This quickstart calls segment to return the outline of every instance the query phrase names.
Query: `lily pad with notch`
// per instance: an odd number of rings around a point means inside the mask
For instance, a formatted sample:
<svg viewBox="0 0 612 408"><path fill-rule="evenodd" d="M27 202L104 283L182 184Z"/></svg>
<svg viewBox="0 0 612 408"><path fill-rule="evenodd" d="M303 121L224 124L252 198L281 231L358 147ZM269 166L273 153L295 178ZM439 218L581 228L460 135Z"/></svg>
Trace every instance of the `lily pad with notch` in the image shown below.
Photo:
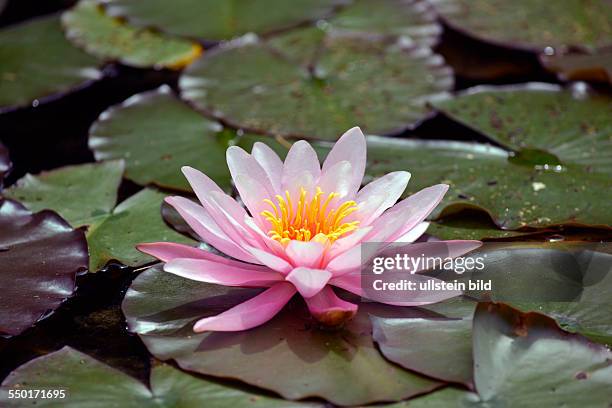
<svg viewBox="0 0 612 408"><path fill-rule="evenodd" d="M254 296L260 290L221 287L185 279L162 271L158 265L149 269L138 276L127 293L123 305L130 330L138 334L152 354L162 360L174 360L185 370L227 378L234 378L253 385L271 390L291 400L309 397L320 397L334 403L344 405L365 404L378 401L395 401L438 388L440 383L404 370L385 360L374 346L371 335L371 326L368 315L405 317L432 316L437 314L416 308L400 308L371 303L362 303L356 317L339 331L319 330L302 303L291 303L271 321L259 327L244 332L217 332L196 334L192 331L193 323L199 318L216 314Z"/></svg>

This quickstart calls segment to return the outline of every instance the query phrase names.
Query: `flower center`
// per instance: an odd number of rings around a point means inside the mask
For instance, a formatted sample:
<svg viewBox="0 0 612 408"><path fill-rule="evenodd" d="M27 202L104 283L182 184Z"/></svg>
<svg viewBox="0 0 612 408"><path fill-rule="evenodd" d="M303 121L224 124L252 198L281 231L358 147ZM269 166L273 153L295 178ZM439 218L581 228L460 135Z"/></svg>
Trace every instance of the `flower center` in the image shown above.
<svg viewBox="0 0 612 408"><path fill-rule="evenodd" d="M290 240L309 241L313 239L324 241L334 241L346 234L358 228L359 221L343 222L346 217L359 209L355 201L346 201L337 208L328 210L329 205L333 198L338 197L338 193L332 192L326 195L318 186L313 197L309 198L305 189L301 187L299 198L295 207L287 190L284 197L276 194L276 203L269 199L263 201L271 207L272 211L262 211L261 215L271 223L272 229L267 233L271 238L286 245Z"/></svg>

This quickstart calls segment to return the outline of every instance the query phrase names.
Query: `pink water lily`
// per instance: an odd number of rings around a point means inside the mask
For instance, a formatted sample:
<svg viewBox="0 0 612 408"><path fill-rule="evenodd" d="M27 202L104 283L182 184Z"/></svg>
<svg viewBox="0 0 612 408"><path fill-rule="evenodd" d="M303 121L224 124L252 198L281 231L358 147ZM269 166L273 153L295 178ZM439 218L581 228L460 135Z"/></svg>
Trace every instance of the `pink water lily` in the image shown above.
<svg viewBox="0 0 612 408"><path fill-rule="evenodd" d="M337 324L350 318L356 313L358 306L337 296L334 286L362 296L360 268L361 264L360 244L364 242L413 242L424 233L428 225L424 220L439 203L448 189L447 185L441 184L426 188L396 204L406 187L411 175L405 171L392 172L373 181L359 190L366 166L366 140L360 129L356 127L346 132L336 143L321 166L312 145L304 141L294 142L284 162L271 148L262 143L255 143L250 154L235 145L227 150L227 161L233 181L246 208L219 188L210 178L192 167L184 167L183 172L201 203L177 196L166 198L203 241L233 259L220 256L205 250L175 243L159 242L138 245L138 249L165 262L164 270L182 277L209 283L230 286L267 288L257 296L218 315L201 319L194 324L194 331L241 331L261 325L275 316L297 292L303 297L313 317L325 324ZM451 256L459 256L479 246L479 241L446 241ZM406 300L392 303L399 306L417 306L428 302Z"/></svg>

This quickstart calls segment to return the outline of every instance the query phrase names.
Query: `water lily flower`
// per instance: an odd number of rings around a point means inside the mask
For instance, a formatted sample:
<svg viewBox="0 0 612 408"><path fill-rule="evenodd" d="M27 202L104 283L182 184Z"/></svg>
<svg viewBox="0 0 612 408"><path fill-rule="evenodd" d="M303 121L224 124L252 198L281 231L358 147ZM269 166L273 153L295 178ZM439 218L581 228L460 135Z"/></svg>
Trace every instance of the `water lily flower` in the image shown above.
<svg viewBox="0 0 612 408"><path fill-rule="evenodd" d="M210 178L194 168L183 167L183 171L201 204L180 196L166 198L203 241L229 257L224 257L202 249L175 243L159 242L138 245L138 249L165 262L164 270L182 277L218 285L266 288L260 294L218 315L201 319L194 324L194 331L241 331L261 325L275 316L297 292L302 296L312 316L324 324L334 325L349 319L356 313L358 306L337 296L334 286L362 296L360 244L364 242L413 242L424 233L428 225L424 220L439 203L449 186L441 184L426 188L398 202L411 176L407 171L392 172L373 181L360 189L366 166L366 140L360 129L356 127L346 132L336 143L321 166L314 148L304 140L292 144L284 163L270 147L260 142L254 144L251 154L236 146L227 149L227 162L233 181L246 208L216 185ZM452 256L459 256L479 246L479 241L445 241ZM415 306L430 302L408 300L391 303L401 306ZM419 252L428 250L421 246Z"/></svg>

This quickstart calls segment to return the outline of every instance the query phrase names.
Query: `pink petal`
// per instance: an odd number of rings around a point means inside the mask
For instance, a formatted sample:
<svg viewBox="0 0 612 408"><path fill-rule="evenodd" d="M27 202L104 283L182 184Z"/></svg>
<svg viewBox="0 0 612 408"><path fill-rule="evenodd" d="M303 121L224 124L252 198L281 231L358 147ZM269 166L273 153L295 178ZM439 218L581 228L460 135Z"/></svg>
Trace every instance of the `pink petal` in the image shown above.
<svg viewBox="0 0 612 408"><path fill-rule="evenodd" d="M308 142L302 140L293 144L290 149L284 162L282 178L282 191L289 191L292 197L296 197L299 193L300 187L304 187L308 192L312 193L314 185L319 179L321 173L319 161L316 153L312 147Z"/></svg>
<svg viewBox="0 0 612 408"><path fill-rule="evenodd" d="M186 178L191 186L194 192L200 201L204 204L209 193L213 191L223 193L223 191L216 183L203 173L196 169L188 166L183 166L181 169Z"/></svg>
<svg viewBox="0 0 612 408"><path fill-rule="evenodd" d="M238 331L250 329L260 325L272 319L288 302L296 292L294 286L286 281L275 285L253 298L238 305L216 316L204 318L195 323L194 327L194 331L198 333L206 331Z"/></svg>
<svg viewBox="0 0 612 408"><path fill-rule="evenodd" d="M201 259L212 261L216 263L227 265L234 267L256 271L271 271L266 266L259 265L237 261L232 259L223 257L208 251L199 248L177 243L167 242L158 242L154 243L145 243L137 245L137 249L158 259L164 262L171 261L178 258Z"/></svg>
<svg viewBox="0 0 612 408"><path fill-rule="evenodd" d="M284 256L285 252L285 247L279 242L271 238L263 232L263 231L256 223L252 217L246 216L244 220L244 223L247 228L249 228L252 233L259 237L259 238L271 252L278 256Z"/></svg>
<svg viewBox="0 0 612 408"><path fill-rule="evenodd" d="M225 194L216 192L211 192L208 206L210 214L213 215L218 224L229 237L240 246L248 245L258 247L262 247L264 244L257 234L254 234L252 230L245 225L245 220L251 218L244 209L232 198Z"/></svg>
<svg viewBox="0 0 612 408"><path fill-rule="evenodd" d="M287 275L286 280L294 284L299 293L305 298L309 298L320 292L327 283L331 277L331 273L325 270L312 269L301 267L299 267L294 269Z"/></svg>
<svg viewBox="0 0 612 408"><path fill-rule="evenodd" d="M210 260L200 259L177 258L167 262L164 266L164 271L189 279L204 282L229 286L269 287L276 282L284 279L279 273L266 269L257 270L241 268L240 266L223 263L218 263Z"/></svg>
<svg viewBox="0 0 612 408"><path fill-rule="evenodd" d="M318 184L321 189L326 195L333 192L339 194L338 198L333 200L347 198L351 199L348 196L353 186L352 181L353 171L350 162L346 161L340 161L332 166L330 169L322 174Z"/></svg>
<svg viewBox="0 0 612 408"><path fill-rule="evenodd" d="M361 246L356 246L334 258L327 264L326 269L330 271L334 276L339 276L346 273L356 270L360 268L362 263L361 254Z"/></svg>
<svg viewBox="0 0 612 408"><path fill-rule="evenodd" d="M403 200L388 210L380 217L372 223L373 229L370 235L366 237L366 241L377 242L393 242L407 233L423 221L435 208L440 202L448 189L448 185L440 184L423 189Z"/></svg>
<svg viewBox="0 0 612 408"><path fill-rule="evenodd" d="M405 234L395 240L395 242L399 242L410 243L414 242L420 238L424 234L428 228L430 224L429 222L422 222L418 224L412 229Z"/></svg>
<svg viewBox="0 0 612 408"><path fill-rule="evenodd" d="M183 244L168 242L155 242L153 243L144 243L136 245L137 250L152 256L164 262L166 262L176 258L210 259L209 255L217 258L225 259L202 249Z"/></svg>
<svg viewBox="0 0 612 408"><path fill-rule="evenodd" d="M357 295L362 296L363 292L361 281L361 271L357 269L357 271L350 273L345 274L337 277L335 276L330 279L329 284L340 288L348 291Z"/></svg>
<svg viewBox="0 0 612 408"><path fill-rule="evenodd" d="M387 174L368 184L357 193L355 200L359 206L359 211L355 213L353 218L360 221L360 226L366 226L376 219L386 210L395 204L405 190L410 178L410 173L403 171L398 171Z"/></svg>
<svg viewBox="0 0 612 408"><path fill-rule="evenodd" d="M231 146L226 152L228 166L233 180L242 200L250 211L253 217L259 217L261 211L263 211L265 206L264 199L269 199L275 196L276 192L267 174L257 161L253 157L237 146Z"/></svg>
<svg viewBox="0 0 612 408"><path fill-rule="evenodd" d="M270 269L286 274L290 272L293 268L292 265L282 258L276 255L269 252L252 247L246 247L246 248L258 262L269 267Z"/></svg>
<svg viewBox="0 0 612 408"><path fill-rule="evenodd" d="M365 138L359 127L354 127L343 134L335 144L325 160L322 167L322 172L326 173L337 163L343 161L348 161L351 165L353 173L350 182L351 187L347 195L352 196L356 193L360 186L365 172L366 156L366 143Z"/></svg>
<svg viewBox="0 0 612 408"><path fill-rule="evenodd" d="M281 184L281 180L283 169L283 162L275 152L267 145L257 141L253 146L251 154L264 170L277 194L282 194Z"/></svg>
<svg viewBox="0 0 612 408"><path fill-rule="evenodd" d="M358 306L349 302L343 300L338 297L330 286L326 286L319 293L312 297L305 299L310 312L317 320L324 324L331 326L336 326L352 318L357 312Z"/></svg>
<svg viewBox="0 0 612 408"><path fill-rule="evenodd" d="M286 254L291 262L296 267L317 268L320 266L325 247L323 244L314 241L306 242L293 240L286 246Z"/></svg>
<svg viewBox="0 0 612 408"><path fill-rule="evenodd" d="M165 201L176 209L182 217L189 225L201 238L205 242L211 245L220 251L232 257L248 262L256 262L256 258L242 248L229 238L205 209L201 206L184 197L175 196L173 197L167 197Z"/></svg>
<svg viewBox="0 0 612 408"><path fill-rule="evenodd" d="M350 234L335 241L327 252L326 259L330 260L349 250L355 246L361 243L364 237L367 236L372 229L372 227L367 227L363 228L360 228Z"/></svg>

